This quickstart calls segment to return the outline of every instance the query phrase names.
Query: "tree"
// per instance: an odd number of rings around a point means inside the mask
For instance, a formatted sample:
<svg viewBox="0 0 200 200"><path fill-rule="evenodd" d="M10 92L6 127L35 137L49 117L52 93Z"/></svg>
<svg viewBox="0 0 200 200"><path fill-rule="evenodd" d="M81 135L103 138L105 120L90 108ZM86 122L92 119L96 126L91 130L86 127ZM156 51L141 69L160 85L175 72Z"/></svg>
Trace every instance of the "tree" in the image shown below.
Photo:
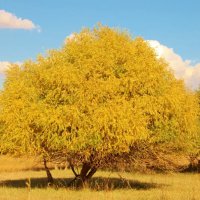
<svg viewBox="0 0 200 200"><path fill-rule="evenodd" d="M189 167L185 169L186 172L197 171L195 172L200 172L200 134L198 134L194 141L194 143L196 147L194 150L195 151L190 152L189 157L190 155L190 162L188 166ZM200 88L195 91L195 94L198 100L198 106L200 109ZM200 111L198 114L199 120L200 118ZM199 129L198 132L199 133L200 133ZM200 124L200 119L199 122Z"/></svg>
<svg viewBox="0 0 200 200"><path fill-rule="evenodd" d="M27 61L21 66L14 65L7 73L7 77L1 96L1 118L4 128L1 138L1 148L2 152L20 155L25 154L41 155L50 158L67 159L76 177L80 177L83 182L92 177L98 168L103 167L115 160L129 154L136 144L157 145L165 149L172 147L177 150L185 149L191 145L191 140L196 134L197 115L196 98L192 93L185 88L182 81L176 80L165 61L157 57L153 49L141 38L132 39L127 33L107 27L100 26L92 30L84 29L80 34L74 34L73 38L67 39L63 47L59 50L51 50L46 57L39 55L37 61ZM76 172L75 167L82 165L81 173Z"/></svg>

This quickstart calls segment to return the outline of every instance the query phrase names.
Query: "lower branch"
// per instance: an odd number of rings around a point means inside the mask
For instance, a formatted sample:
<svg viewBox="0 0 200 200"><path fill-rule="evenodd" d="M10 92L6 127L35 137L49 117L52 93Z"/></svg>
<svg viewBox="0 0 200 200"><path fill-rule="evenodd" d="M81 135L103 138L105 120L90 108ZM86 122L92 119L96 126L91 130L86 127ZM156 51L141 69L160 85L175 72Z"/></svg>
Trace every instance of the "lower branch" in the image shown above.
<svg viewBox="0 0 200 200"><path fill-rule="evenodd" d="M75 170L74 166L70 163L70 167L76 178L78 175L78 174Z"/></svg>
<svg viewBox="0 0 200 200"><path fill-rule="evenodd" d="M43 158L44 165L47 176L48 185L52 185L54 181L50 171L48 167L47 166L47 162L45 158Z"/></svg>

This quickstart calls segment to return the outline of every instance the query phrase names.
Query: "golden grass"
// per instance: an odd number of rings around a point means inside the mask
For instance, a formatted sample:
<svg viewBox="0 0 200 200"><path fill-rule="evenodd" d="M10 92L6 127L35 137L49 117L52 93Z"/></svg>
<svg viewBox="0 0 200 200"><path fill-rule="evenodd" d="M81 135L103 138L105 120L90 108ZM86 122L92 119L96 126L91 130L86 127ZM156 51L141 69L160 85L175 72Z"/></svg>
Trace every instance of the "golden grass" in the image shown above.
<svg viewBox="0 0 200 200"><path fill-rule="evenodd" d="M64 186L73 176L70 170L53 170L52 173L57 182L64 187L56 188L51 188L46 186L46 175L44 171L2 172L0 174L0 200L91 200L163 200L200 200L200 174L138 174L126 173L106 172L100 171L96 173L91 185L91 188L79 189L71 188Z"/></svg>
<svg viewBox="0 0 200 200"><path fill-rule="evenodd" d="M42 162L37 158L31 157L17 157L17 158L6 156L0 156L0 172L20 171L27 170L35 169L39 169L43 168Z"/></svg>

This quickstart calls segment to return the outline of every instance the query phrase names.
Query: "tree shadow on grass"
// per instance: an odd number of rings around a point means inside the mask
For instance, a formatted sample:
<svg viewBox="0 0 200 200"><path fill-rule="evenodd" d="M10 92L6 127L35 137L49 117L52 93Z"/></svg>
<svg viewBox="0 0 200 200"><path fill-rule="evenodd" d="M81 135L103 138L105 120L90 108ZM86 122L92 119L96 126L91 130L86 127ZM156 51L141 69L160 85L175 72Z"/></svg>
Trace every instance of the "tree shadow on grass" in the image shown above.
<svg viewBox="0 0 200 200"><path fill-rule="evenodd" d="M95 177L89 181L85 187L87 187L93 190L99 191L104 190L128 189L143 190L148 190L156 188L161 188L169 185L147 182L143 182L126 179L115 178ZM1 181L0 183L0 187L24 188L47 188L48 186L47 179L45 178L31 178L30 180L26 179L13 180L9 180ZM82 188L76 186L75 184L69 184L71 183L73 179L71 178L66 178L62 179L60 178L56 178L58 179L54 179L54 185L50 187L52 187L56 189L61 188L65 188L77 190Z"/></svg>

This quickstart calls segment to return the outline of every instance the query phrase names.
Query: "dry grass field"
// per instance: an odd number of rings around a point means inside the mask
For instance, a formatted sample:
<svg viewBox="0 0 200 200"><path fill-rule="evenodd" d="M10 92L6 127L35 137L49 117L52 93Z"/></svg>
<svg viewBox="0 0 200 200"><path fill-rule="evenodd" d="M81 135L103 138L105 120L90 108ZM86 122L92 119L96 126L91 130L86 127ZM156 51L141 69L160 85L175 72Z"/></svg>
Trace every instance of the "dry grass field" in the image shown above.
<svg viewBox="0 0 200 200"><path fill-rule="evenodd" d="M56 186L50 187L47 186L45 171L29 170L32 162L32 167L36 167L33 161L29 161L21 159L15 160L15 162L10 158L0 158L0 200L173 200L200 200L200 174L147 174L133 173L119 172L121 173L113 172L108 172L100 171L96 173L89 186L83 189L77 189L72 186L69 188L68 183L73 179L73 174L68 170L52 170L52 173L55 179ZM5 170L6 166L11 168Z"/></svg>

